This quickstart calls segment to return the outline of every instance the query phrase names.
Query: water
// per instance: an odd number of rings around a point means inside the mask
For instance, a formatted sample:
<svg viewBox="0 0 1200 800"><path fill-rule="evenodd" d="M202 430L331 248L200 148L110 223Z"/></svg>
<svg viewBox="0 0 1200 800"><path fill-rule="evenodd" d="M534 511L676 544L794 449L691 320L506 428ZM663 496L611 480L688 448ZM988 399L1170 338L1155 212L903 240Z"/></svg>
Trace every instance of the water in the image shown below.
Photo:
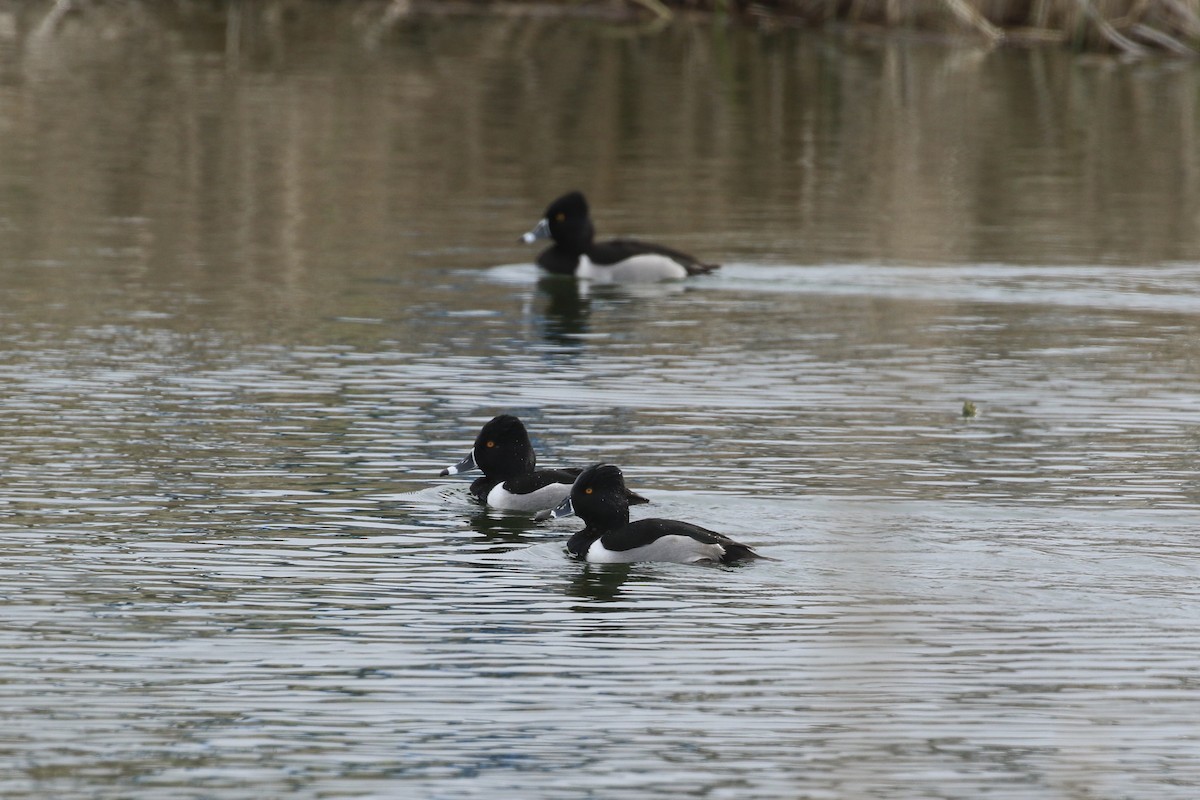
<svg viewBox="0 0 1200 800"><path fill-rule="evenodd" d="M52 19L33 6L0 14L0 481L0 794L7 798L762 797L845 798L1193 798L1200 779L1196 558L1200 416L1196 66L1120 63L1047 52L982 52L970 46L680 25L657 33L586 20L406 16L388 24L378 6L268 3L236 11L122 4ZM539 524L474 506L462 480L436 477L465 452L481 423L502 410L523 416L544 464L616 461L659 516L691 519L755 545L773 559L725 569L656 564L587 568L562 554L576 519ZM589 290L539 277L516 239L559 191L586 188L602 232L651 235L726 264L718 275L676 286Z"/></svg>

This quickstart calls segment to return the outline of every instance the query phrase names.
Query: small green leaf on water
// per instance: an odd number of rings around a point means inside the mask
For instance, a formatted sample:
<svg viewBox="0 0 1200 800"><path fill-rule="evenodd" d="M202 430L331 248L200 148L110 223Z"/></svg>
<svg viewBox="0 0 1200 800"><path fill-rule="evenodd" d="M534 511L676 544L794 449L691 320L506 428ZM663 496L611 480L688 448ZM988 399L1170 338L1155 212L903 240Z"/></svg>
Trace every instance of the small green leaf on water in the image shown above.
<svg viewBox="0 0 1200 800"><path fill-rule="evenodd" d="M965 400L962 409L962 416L965 418L971 418L976 416L977 412L976 405L970 400Z"/></svg>

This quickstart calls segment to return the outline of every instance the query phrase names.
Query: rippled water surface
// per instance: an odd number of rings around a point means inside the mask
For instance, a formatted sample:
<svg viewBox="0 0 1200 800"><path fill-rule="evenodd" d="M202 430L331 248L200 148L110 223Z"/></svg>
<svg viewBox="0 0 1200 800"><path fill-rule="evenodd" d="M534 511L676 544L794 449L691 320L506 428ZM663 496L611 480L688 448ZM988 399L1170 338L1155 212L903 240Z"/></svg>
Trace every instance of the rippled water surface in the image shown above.
<svg viewBox="0 0 1200 800"><path fill-rule="evenodd" d="M388 16L383 5L106 5L58 18L50 4L0 12L0 670L0 793L6 798L710 797L734 798L1194 798L1200 782L1200 596L1195 539L1200 523L1200 246L1195 65L1081 60L1068 55L677 24L659 32L589 20ZM615 461L654 505L634 513L689 519L753 544L772 559L722 569L659 564L588 568L563 554L575 518L539 523L478 508L461 478L439 478L490 416L507 410L525 418L545 465ZM679 285L614 289L540 277L516 239L559 191L586 189L601 232L654 236L726 264L718 274Z"/></svg>

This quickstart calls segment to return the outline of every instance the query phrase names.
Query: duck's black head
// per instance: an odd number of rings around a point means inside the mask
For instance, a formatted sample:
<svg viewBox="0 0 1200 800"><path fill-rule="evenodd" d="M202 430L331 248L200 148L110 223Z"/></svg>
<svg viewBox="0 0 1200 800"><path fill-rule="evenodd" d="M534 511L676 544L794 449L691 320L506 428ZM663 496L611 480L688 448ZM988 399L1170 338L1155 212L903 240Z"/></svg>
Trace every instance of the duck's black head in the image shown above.
<svg viewBox="0 0 1200 800"><path fill-rule="evenodd" d="M536 465L536 457L529 437L524 425L517 417L505 414L494 418L484 425L475 441L472 453L476 465L489 477L503 480L533 471Z"/></svg>
<svg viewBox="0 0 1200 800"><path fill-rule="evenodd" d="M544 216L544 221L551 237L557 245L573 253L580 254L586 252L593 242L594 232L587 202L583 194L578 191L572 191L558 198L547 207Z"/></svg>
<svg viewBox="0 0 1200 800"><path fill-rule="evenodd" d="M643 498L627 490L620 467L609 464L597 464L586 469L577 477L573 485L570 497L571 511L582 519L587 527L598 530L612 530L629 523L629 507L632 502L647 502Z"/></svg>

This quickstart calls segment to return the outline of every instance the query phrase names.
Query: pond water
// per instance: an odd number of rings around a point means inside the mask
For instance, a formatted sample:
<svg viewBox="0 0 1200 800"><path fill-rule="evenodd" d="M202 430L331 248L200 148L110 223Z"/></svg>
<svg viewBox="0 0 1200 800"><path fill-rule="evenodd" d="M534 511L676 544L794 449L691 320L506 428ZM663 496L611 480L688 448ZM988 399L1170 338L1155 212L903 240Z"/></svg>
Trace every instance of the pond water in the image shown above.
<svg viewBox="0 0 1200 800"><path fill-rule="evenodd" d="M1168 61L1125 63L1048 51L985 51L969 43L741 29L685 21L662 30L548 16L388 16L382 4L94 5L65 16L33 4L0 12L0 696L0 793L6 798L720 797L725 798L1194 798L1200 781L1199 483L1200 417L1200 67ZM754 545L773 559L724 569L657 564L588 568L562 552L576 518L541 523L479 509L462 480L437 474L464 454L482 422L506 410L526 419L544 464L618 463L654 505L634 512L696 521ZM650 236L725 264L718 274L683 284L617 289L540 278L518 237L568 188L587 190L600 233Z"/></svg>

